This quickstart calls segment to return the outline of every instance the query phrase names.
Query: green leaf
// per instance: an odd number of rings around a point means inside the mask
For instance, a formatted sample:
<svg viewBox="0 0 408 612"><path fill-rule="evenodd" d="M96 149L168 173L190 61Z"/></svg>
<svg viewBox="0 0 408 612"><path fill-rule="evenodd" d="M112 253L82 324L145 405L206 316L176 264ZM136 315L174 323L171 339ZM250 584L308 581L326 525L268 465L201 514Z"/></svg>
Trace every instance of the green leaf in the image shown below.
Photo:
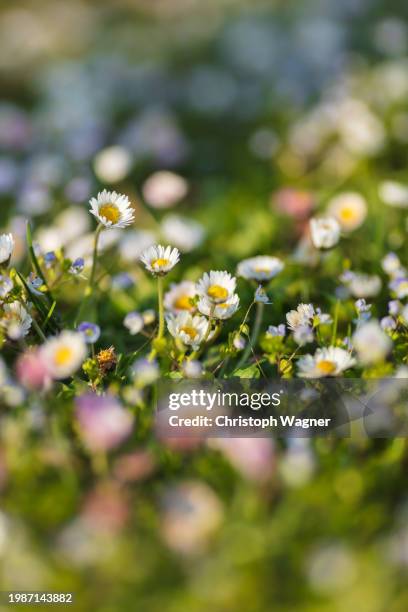
<svg viewBox="0 0 408 612"><path fill-rule="evenodd" d="M34 250L32 238L32 233L31 226L29 222L27 222L26 231L26 236L29 253L32 264L38 276L43 280L48 292L45 293L45 295L52 305L53 301L54 301L46 279L39 264L37 257Z"/></svg>
<svg viewBox="0 0 408 612"><path fill-rule="evenodd" d="M256 378L260 378L260 372L258 367L257 364L252 364L252 365L242 368L239 369L234 372L234 376L236 376L240 378L249 378L247 379Z"/></svg>

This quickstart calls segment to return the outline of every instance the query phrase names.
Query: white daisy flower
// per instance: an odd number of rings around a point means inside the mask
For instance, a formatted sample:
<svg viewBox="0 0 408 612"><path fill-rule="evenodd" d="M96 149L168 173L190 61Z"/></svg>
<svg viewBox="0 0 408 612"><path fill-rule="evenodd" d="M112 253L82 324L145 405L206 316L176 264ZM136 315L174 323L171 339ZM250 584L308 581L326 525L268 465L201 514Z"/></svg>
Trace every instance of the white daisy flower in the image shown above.
<svg viewBox="0 0 408 612"><path fill-rule="evenodd" d="M197 292L195 283L191 281L184 281L180 283L171 285L169 291L166 292L164 296L164 308L168 311L172 312L176 314L183 311L189 311L191 312L195 310L195 306L192 304L191 300L196 296Z"/></svg>
<svg viewBox="0 0 408 612"><path fill-rule="evenodd" d="M201 279L197 282L197 291L199 295L214 304L227 302L231 299L235 292L236 284L236 278L231 276L228 272L222 271L210 271L210 273L205 273Z"/></svg>
<svg viewBox="0 0 408 612"><path fill-rule="evenodd" d="M315 312L314 308L312 304L308 304L300 303L297 307L297 309L289 311L286 315L287 324L289 329L295 332L297 328L305 326L309 326L312 322Z"/></svg>
<svg viewBox="0 0 408 612"><path fill-rule="evenodd" d="M197 307L200 313L208 317L212 315L213 318L223 320L227 319L233 316L239 307L240 300L237 294L233 294L231 298L226 302L214 304L213 302L209 300L205 297L201 297L197 305Z"/></svg>
<svg viewBox="0 0 408 612"><path fill-rule="evenodd" d="M363 273L358 273L352 272L346 279L346 283L351 294L357 298L368 298L376 296L380 292L382 285L381 278L377 275L370 275Z"/></svg>
<svg viewBox="0 0 408 612"><path fill-rule="evenodd" d="M81 365L85 359L87 354L86 344L82 334L69 331L63 331L60 335L49 339L41 348L41 356L50 375L55 379L63 379L72 375Z"/></svg>
<svg viewBox="0 0 408 612"><path fill-rule="evenodd" d="M131 335L135 335L139 333L143 329L145 322L143 315L135 311L136 312L131 312L126 315L123 322L124 326L128 329Z"/></svg>
<svg viewBox="0 0 408 612"><path fill-rule="evenodd" d="M145 265L146 269L153 274L162 276L168 273L179 261L180 254L177 248L173 248L170 246L165 247L161 245L155 245L147 248L140 257L141 262Z"/></svg>
<svg viewBox="0 0 408 612"><path fill-rule="evenodd" d="M167 326L170 333L173 337L182 341L184 345L191 346L195 351L202 342L207 332L209 322L205 317L198 315L193 315L190 313L185 311L176 315L172 314L166 314L166 320Z"/></svg>
<svg viewBox="0 0 408 612"><path fill-rule="evenodd" d="M132 165L132 156L128 150L121 146L115 145L106 148L102 150L95 156L93 164L95 173L101 181L110 184L121 181L127 177Z"/></svg>
<svg viewBox="0 0 408 612"><path fill-rule="evenodd" d="M394 181L385 181L380 184L379 189L379 195L383 202L387 205L392 207L403 208L408 208L408 188L405 184Z"/></svg>
<svg viewBox="0 0 408 612"><path fill-rule="evenodd" d="M10 259L14 248L14 239L11 233L7 234L0 234L0 265L8 265Z"/></svg>
<svg viewBox="0 0 408 612"><path fill-rule="evenodd" d="M329 202L328 211L339 223L342 229L346 231L352 231L361 226L365 219L367 214L367 205L365 199L358 193L352 192L348 192L337 195Z"/></svg>
<svg viewBox="0 0 408 612"><path fill-rule="evenodd" d="M382 268L386 274L392 277L399 276L402 268L400 260L398 256L394 252L389 252L382 258L381 263Z"/></svg>
<svg viewBox="0 0 408 612"><path fill-rule="evenodd" d="M205 234L203 226L196 221L188 218L177 215L168 215L162 220L161 228L164 239L178 247L183 252L190 252L202 244Z"/></svg>
<svg viewBox="0 0 408 612"><path fill-rule="evenodd" d="M188 184L186 180L180 176L170 171L158 171L151 175L144 183L142 189L143 196L146 202L152 207L158 209L166 209L175 205L186 196L188 189Z"/></svg>
<svg viewBox="0 0 408 612"><path fill-rule="evenodd" d="M284 267L284 263L279 258L270 256L259 256L246 259L239 263L237 269L237 275L249 280L255 280L261 282L267 281L271 279L281 272Z"/></svg>
<svg viewBox="0 0 408 612"><path fill-rule="evenodd" d="M3 315L1 321L2 326L5 328L7 336L13 340L17 340L27 335L31 329L32 319L22 304L17 301L3 305Z"/></svg>
<svg viewBox="0 0 408 612"><path fill-rule="evenodd" d="M110 192L105 189L98 194L97 198L92 198L90 201L91 208L90 210L91 214L95 216L97 220L107 228L123 228L131 224L134 219L134 213L127 196L119 194L114 191Z"/></svg>
<svg viewBox="0 0 408 612"><path fill-rule="evenodd" d="M340 236L340 226L337 220L332 217L311 219L310 224L311 238L314 246L318 249L328 249L334 247L339 242Z"/></svg>
<svg viewBox="0 0 408 612"><path fill-rule="evenodd" d="M355 363L355 359L344 349L337 347L327 347L329 348L318 349L314 355L306 355L298 360L298 376L306 378L317 378L331 376L339 376L346 370L352 367Z"/></svg>
<svg viewBox="0 0 408 612"><path fill-rule="evenodd" d="M376 321L373 320L363 324L357 328L352 340L352 343L357 352L360 362L365 365L373 364L383 360L392 348L392 342L390 338L381 328L380 324Z"/></svg>

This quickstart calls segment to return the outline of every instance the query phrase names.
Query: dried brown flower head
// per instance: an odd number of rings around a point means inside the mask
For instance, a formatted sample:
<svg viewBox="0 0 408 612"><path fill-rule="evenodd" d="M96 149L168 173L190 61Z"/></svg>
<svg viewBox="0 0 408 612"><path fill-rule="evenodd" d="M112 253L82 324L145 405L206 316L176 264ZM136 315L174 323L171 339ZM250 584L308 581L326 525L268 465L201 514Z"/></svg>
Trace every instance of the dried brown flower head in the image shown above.
<svg viewBox="0 0 408 612"><path fill-rule="evenodd" d="M106 349L103 349L98 353L96 357L99 369L103 375L114 369L117 363L117 356L115 352L115 348L112 346Z"/></svg>

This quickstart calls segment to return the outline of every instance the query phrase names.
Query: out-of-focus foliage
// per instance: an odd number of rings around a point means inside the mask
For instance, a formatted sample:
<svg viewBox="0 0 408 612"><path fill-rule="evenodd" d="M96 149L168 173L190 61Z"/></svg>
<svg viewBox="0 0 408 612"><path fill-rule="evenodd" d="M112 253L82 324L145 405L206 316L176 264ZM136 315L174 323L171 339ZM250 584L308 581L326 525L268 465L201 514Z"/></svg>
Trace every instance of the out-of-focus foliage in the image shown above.
<svg viewBox="0 0 408 612"><path fill-rule="evenodd" d="M0 283L2 360L0 364L0 557L2 590L74 591L78 610L224 611L403 612L408 609L407 446L405 439L367 439L356 433L350 440L225 439L198 442L158 439L153 424L154 382L159 375L294 376L302 372L301 358L331 344L353 358L348 367L356 377L407 376L407 265L408 26L405 3L376 0L310 1L299 2L156 0L90 2L10 2L0 8L0 234L12 232L15 244L10 263L5 238ZM216 329L217 341L197 355L168 335L150 343L156 331L156 283L139 265L140 253L155 242L177 246L182 258L171 272L170 282L197 281L206 271L223 269L234 275L241 260L263 254L281 258L286 267L267 285L261 333L254 336L254 286L240 275L237 286L241 309ZM131 227L102 232L94 284L90 283L95 224L87 201L105 188L128 195L136 217ZM72 350L73 376L64 378L61 353L52 372L42 368L42 359L58 349L45 340L84 321L99 325L85 329L95 336L87 358L78 337L64 337ZM318 251L317 237L309 232L311 217L337 216L342 230L332 250ZM301 303L315 305L311 316L281 332L287 314ZM24 303L25 314L8 309L8 305Z"/></svg>

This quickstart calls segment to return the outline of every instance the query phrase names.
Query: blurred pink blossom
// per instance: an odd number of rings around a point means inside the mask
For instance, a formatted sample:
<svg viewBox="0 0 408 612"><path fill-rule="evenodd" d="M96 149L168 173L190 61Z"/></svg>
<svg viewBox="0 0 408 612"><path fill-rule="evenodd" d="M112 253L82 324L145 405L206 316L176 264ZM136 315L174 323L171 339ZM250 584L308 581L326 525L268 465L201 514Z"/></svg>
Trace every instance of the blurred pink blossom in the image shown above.
<svg viewBox="0 0 408 612"><path fill-rule="evenodd" d="M262 482L269 480L273 472L274 466L274 452L273 443L270 438L215 438L208 441L211 447L220 450L239 473L246 478L253 481Z"/></svg>
<svg viewBox="0 0 408 612"><path fill-rule="evenodd" d="M137 452L131 453L122 456L116 460L114 467L114 474L119 481L126 482L139 481L151 475L155 467L155 463L152 454L148 451L141 451Z"/></svg>
<svg viewBox="0 0 408 612"><path fill-rule="evenodd" d="M309 216L313 209L314 205L314 198L310 192L293 188L287 187L279 190L273 194L272 201L272 205L280 212L299 220L303 220Z"/></svg>
<svg viewBox="0 0 408 612"><path fill-rule="evenodd" d="M164 540L170 548L179 553L186 555L192 555L199 554L205 550L212 537L219 527L223 518L223 507L218 497L212 489L203 482L195 481L187 481L168 489L163 500L162 533Z"/></svg>
<svg viewBox="0 0 408 612"><path fill-rule="evenodd" d="M41 351L37 349L29 349L20 356L16 364L16 372L19 382L26 388L32 390L39 390L47 388L50 384L51 380L45 363L41 355Z"/></svg>
<svg viewBox="0 0 408 612"><path fill-rule="evenodd" d="M76 400L76 415L78 422L80 435L85 445L92 451L104 451L114 448L130 435L133 424L133 417L128 411L124 409L116 398L110 395L99 396L91 393L82 396Z"/></svg>
<svg viewBox="0 0 408 612"><path fill-rule="evenodd" d="M109 482L104 482L89 493L85 499L82 514L82 518L93 530L114 533L121 529L125 524L129 515L129 509L128 498L122 489L118 486Z"/></svg>

